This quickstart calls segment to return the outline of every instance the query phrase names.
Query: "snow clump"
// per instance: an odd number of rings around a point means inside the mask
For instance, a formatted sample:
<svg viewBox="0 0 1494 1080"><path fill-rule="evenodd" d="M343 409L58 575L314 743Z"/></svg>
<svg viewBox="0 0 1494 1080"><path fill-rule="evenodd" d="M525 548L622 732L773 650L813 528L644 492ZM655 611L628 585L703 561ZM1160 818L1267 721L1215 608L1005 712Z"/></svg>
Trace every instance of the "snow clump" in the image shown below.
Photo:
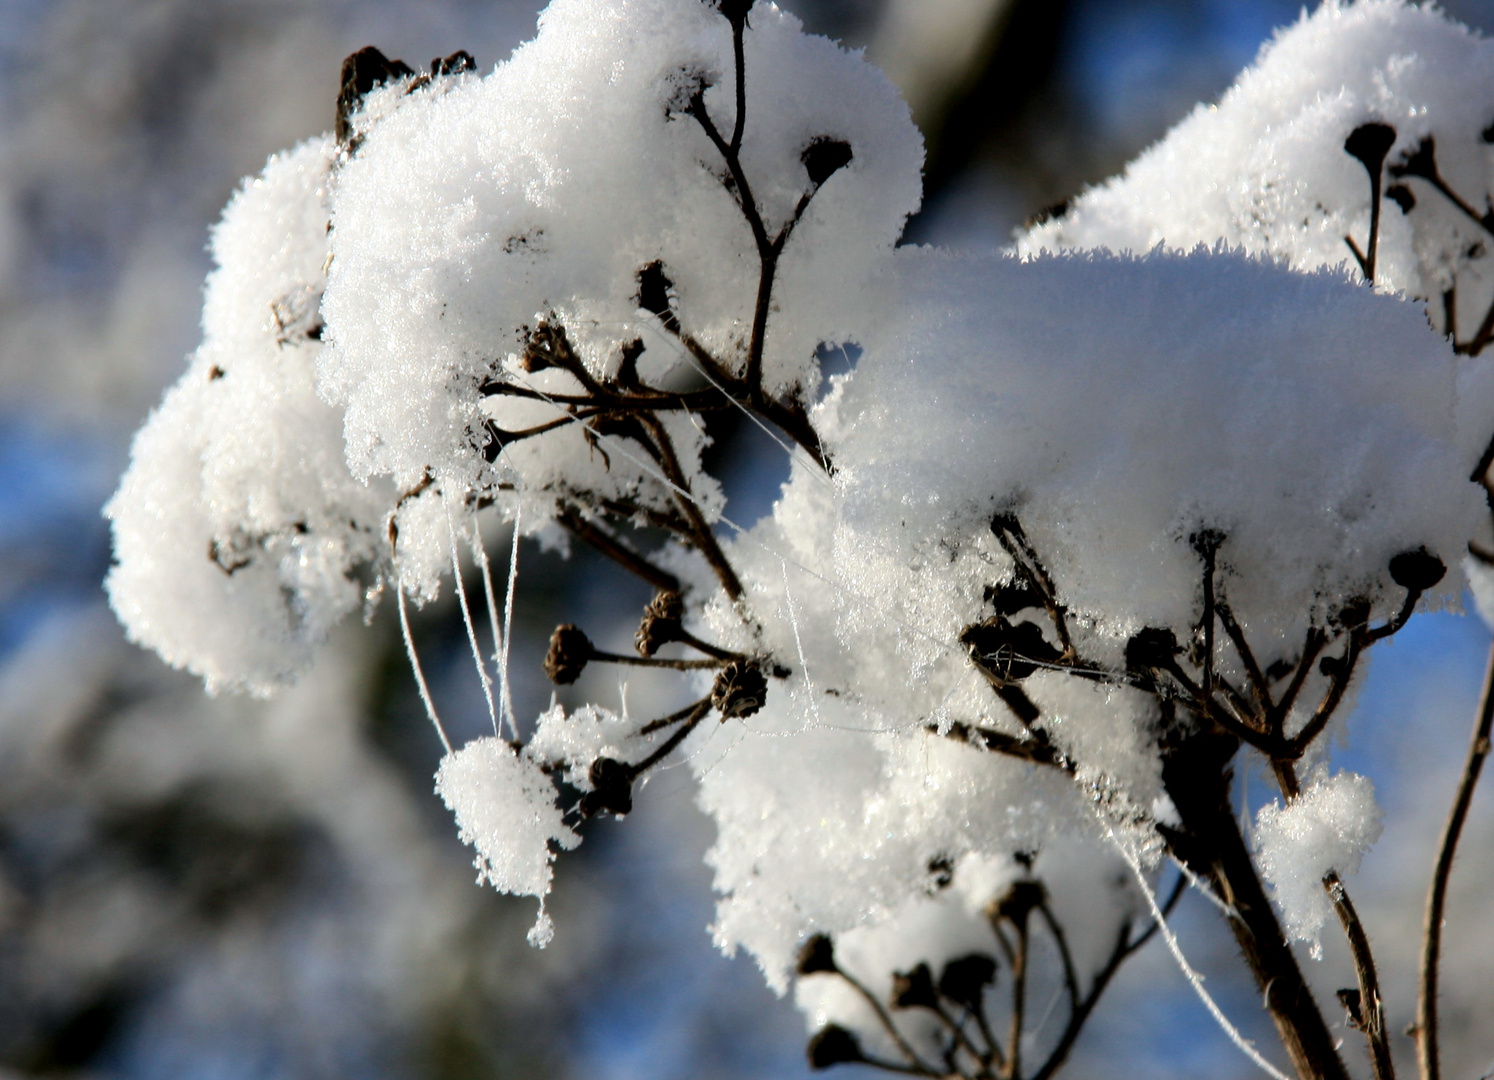
<svg viewBox="0 0 1494 1080"><path fill-rule="evenodd" d="M318 398L313 379L323 326L319 310L328 251L328 205L336 147L323 137L276 156L233 197L211 238L215 269L207 280L203 317L204 338L185 372L135 438L129 469L105 511L113 522L115 562L105 586L132 639L204 678L210 690L236 687L265 694L299 674L330 627L365 599L360 573L377 563L392 494L386 482L363 483L353 479L344 461L341 413Z"/></svg>
<svg viewBox="0 0 1494 1080"><path fill-rule="evenodd" d="M1309 944L1314 958L1321 958L1320 932L1332 914L1332 903L1322 880L1332 870L1345 879L1357 872L1363 855L1381 835L1380 810L1369 778L1345 771L1329 775L1325 766L1319 766L1299 795L1283 805L1275 801L1262 807L1257 815L1255 833L1256 859L1286 920L1286 928L1293 937Z"/></svg>
<svg viewBox="0 0 1494 1080"><path fill-rule="evenodd" d="M543 947L553 938L553 928L543 903L552 886L554 851L575 849L581 838L564 822L561 810L556 806L554 785L538 764L497 737L487 736L473 741L444 757L436 775L436 792L455 816L461 841L474 847L478 884L486 882L501 892L540 897L540 913L529 935L530 943Z"/></svg>

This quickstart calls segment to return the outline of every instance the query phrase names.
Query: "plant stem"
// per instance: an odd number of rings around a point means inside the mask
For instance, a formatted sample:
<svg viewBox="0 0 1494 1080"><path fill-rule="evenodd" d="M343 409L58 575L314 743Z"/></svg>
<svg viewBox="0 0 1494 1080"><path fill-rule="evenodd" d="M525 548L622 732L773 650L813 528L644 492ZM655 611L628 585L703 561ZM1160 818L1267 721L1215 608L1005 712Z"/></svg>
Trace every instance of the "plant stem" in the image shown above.
<svg viewBox="0 0 1494 1080"><path fill-rule="evenodd" d="M1430 886L1425 914L1415 1030L1418 1047L1418 1064L1421 1080L1440 1080L1437 999L1440 950L1447 892L1454 856L1485 759L1489 753L1491 729L1494 725L1494 647L1492 647L1473 735L1456 795L1442 837Z"/></svg>

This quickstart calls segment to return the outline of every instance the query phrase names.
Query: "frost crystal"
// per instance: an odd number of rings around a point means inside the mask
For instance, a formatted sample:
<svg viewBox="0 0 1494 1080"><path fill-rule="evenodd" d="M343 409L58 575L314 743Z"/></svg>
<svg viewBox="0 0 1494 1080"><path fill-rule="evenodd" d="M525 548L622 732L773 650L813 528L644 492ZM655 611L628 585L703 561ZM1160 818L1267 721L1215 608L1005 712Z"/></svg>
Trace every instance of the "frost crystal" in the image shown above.
<svg viewBox="0 0 1494 1080"><path fill-rule="evenodd" d="M1262 807L1257 816L1255 836L1258 862L1286 919L1288 931L1297 939L1309 943L1315 957L1321 957L1320 932L1332 914L1332 904L1322 880L1331 870L1346 878L1358 871L1361 858L1381 833L1380 812L1370 779L1346 771L1331 775L1320 765L1299 795L1284 806L1274 802Z"/></svg>

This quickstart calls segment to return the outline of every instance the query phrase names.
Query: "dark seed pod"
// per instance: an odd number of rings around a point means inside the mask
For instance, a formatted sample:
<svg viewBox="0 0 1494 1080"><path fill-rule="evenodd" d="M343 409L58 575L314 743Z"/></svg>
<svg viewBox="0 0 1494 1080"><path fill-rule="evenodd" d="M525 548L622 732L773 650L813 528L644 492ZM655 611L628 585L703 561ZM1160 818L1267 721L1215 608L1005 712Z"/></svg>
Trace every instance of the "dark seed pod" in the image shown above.
<svg viewBox="0 0 1494 1080"><path fill-rule="evenodd" d="M601 757L593 761L588 774L593 789L583 795L580 804L582 816L589 818L603 811L607 811L619 816L624 816L632 811L632 779L627 766L611 758Z"/></svg>
<svg viewBox="0 0 1494 1080"><path fill-rule="evenodd" d="M1371 617L1372 605L1368 599L1361 597L1355 597L1346 602L1339 610L1330 616L1330 622L1345 630L1352 630L1365 626Z"/></svg>
<svg viewBox="0 0 1494 1080"><path fill-rule="evenodd" d="M998 917L1005 919L1016 925L1022 925L1028 918L1032 910L1046 901L1046 890L1041 882L1033 880L1020 880L1013 883L1005 893L994 901L991 908Z"/></svg>
<svg viewBox="0 0 1494 1080"><path fill-rule="evenodd" d="M339 144L348 145L353 133L351 118L357 111L362 99L377 86L393 80L415 74L413 70L399 59L392 60L370 45L344 58L341 73L341 87L337 101L335 134Z"/></svg>
<svg viewBox="0 0 1494 1080"><path fill-rule="evenodd" d="M718 0L718 11L734 25L745 25L750 11L753 6L754 0Z"/></svg>
<svg viewBox="0 0 1494 1080"><path fill-rule="evenodd" d="M1344 150L1361 162L1372 175L1378 176L1385 159L1397 137L1395 129L1383 123L1372 122L1360 126L1353 130L1344 142Z"/></svg>
<svg viewBox="0 0 1494 1080"><path fill-rule="evenodd" d="M1420 593L1435 586L1445 576L1446 568L1441 559L1430 553L1424 546L1414 550L1400 553L1390 559L1389 570L1392 578L1397 584L1411 592Z"/></svg>
<svg viewBox="0 0 1494 1080"><path fill-rule="evenodd" d="M563 685L574 683L583 671L587 663L595 653L594 648L586 634L573 624L564 624L557 627L551 637L548 650L543 662L543 668L548 678L556 684Z"/></svg>
<svg viewBox="0 0 1494 1080"><path fill-rule="evenodd" d="M1416 200L1414 195L1408 187L1402 184L1394 184L1386 189L1385 196L1395 202L1404 214L1408 214L1416 207Z"/></svg>
<svg viewBox="0 0 1494 1080"><path fill-rule="evenodd" d="M810 1067L816 1070L823 1070L839 1064L865 1061L864 1055L854 1034L839 1025L831 1024L818 1031L811 1039L807 1048L807 1056Z"/></svg>
<svg viewBox="0 0 1494 1080"><path fill-rule="evenodd" d="M825 934L817 933L810 937L801 948L798 954L796 970L799 975L804 976L819 973L833 973L838 970L834 956L832 939Z"/></svg>
<svg viewBox="0 0 1494 1080"><path fill-rule="evenodd" d="M934 1009L938 1008L938 999L931 972L926 963L920 963L907 973L894 973L890 1001L893 1008L904 1009L920 1007Z"/></svg>
<svg viewBox="0 0 1494 1080"><path fill-rule="evenodd" d="M997 685L1021 681L1034 673L1040 665L1056 663L1062 654L1045 639L1037 624L1025 621L1014 625L1001 615L967 627L962 632L959 639L967 648L972 664Z"/></svg>
<svg viewBox="0 0 1494 1080"><path fill-rule="evenodd" d="M666 274L662 262L655 261L640 269L637 278L639 289L637 303L640 308L662 318L669 316L671 309L669 294L674 285Z"/></svg>
<svg viewBox="0 0 1494 1080"><path fill-rule="evenodd" d="M938 993L955 1003L972 1008L978 1007L985 987L993 983L997 969L997 962L987 954L973 953L949 961L941 972L938 982Z"/></svg>
<svg viewBox="0 0 1494 1080"><path fill-rule="evenodd" d="M1141 630L1127 642L1125 653L1127 667L1131 672L1168 667L1180 650L1174 633L1171 629L1147 627Z"/></svg>
<svg viewBox="0 0 1494 1080"><path fill-rule="evenodd" d="M1389 171L1392 176L1398 178L1414 176L1432 181L1438 174L1436 159L1435 140L1433 136L1427 135L1418 145L1415 151L1401 163L1390 167Z"/></svg>
<svg viewBox="0 0 1494 1080"><path fill-rule="evenodd" d="M813 140L801 153L801 161L805 167L811 182L815 187L819 187L835 173L852 161L853 153L850 144L844 141L827 137L820 137Z"/></svg>
<svg viewBox="0 0 1494 1080"><path fill-rule="evenodd" d="M434 59L431 63L430 68L432 74L438 76L451 76L470 71L474 71L476 67L476 62L473 56L465 50L459 50L446 57Z"/></svg>
<svg viewBox="0 0 1494 1080"><path fill-rule="evenodd" d="M662 645L680 639L684 609L680 594L672 590L661 590L648 605L635 636L635 647L638 653L645 657L653 657Z"/></svg>
<svg viewBox="0 0 1494 1080"><path fill-rule="evenodd" d="M1338 678L1343 671L1344 661L1341 657L1324 656L1319 660L1318 667L1319 673L1325 677L1332 678Z"/></svg>
<svg viewBox="0 0 1494 1080"><path fill-rule="evenodd" d="M750 716L758 712L765 702L767 686L766 678L758 667L749 661L736 660L727 664L717 675L712 690L711 700L713 707L719 711L723 720Z"/></svg>

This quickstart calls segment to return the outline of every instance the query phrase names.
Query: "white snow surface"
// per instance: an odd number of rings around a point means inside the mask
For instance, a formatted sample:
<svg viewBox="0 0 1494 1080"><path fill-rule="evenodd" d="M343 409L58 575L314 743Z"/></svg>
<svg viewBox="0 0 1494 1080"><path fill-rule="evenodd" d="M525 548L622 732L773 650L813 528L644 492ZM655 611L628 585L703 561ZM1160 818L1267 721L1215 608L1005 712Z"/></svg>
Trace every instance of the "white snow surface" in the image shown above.
<svg viewBox="0 0 1494 1080"><path fill-rule="evenodd" d="M327 204L335 146L323 137L276 156L232 198L212 236L213 271L206 283L202 341L185 373L135 438L130 466L106 512L113 522L115 564L106 581L110 599L132 639L204 678L210 690L231 687L266 693L302 671L329 628L364 599L357 572L375 560L392 496L386 482L356 482L344 463L340 413L318 398L312 372L320 344L313 338L327 255Z"/></svg>
<svg viewBox="0 0 1494 1080"><path fill-rule="evenodd" d="M1334 870L1344 879L1356 874L1363 856L1381 835L1380 810L1369 778L1345 771L1330 774L1320 765L1297 797L1285 803L1273 802L1262 807L1257 815L1255 831L1256 859L1292 936L1309 944L1314 957L1321 957L1320 932L1333 913L1332 902L1323 886L1323 877Z"/></svg>
<svg viewBox="0 0 1494 1080"><path fill-rule="evenodd" d="M523 517L536 529L553 511L554 495L577 491L667 506L670 492L647 469L608 446L594 447L578 424L507 447L495 469L482 460L488 420L509 431L554 420L560 411L544 399L487 398L478 389L485 378L507 380L545 396L578 391L576 379L556 370L530 374L517 365L524 335L542 321L559 322L593 374L616 372L625 344L643 339L638 372L655 385L683 362L683 348L639 304L639 271L658 262L673 285L672 306L685 330L735 373L743 367L758 284L758 252L716 146L686 109L698 86L717 131L729 140L736 115L729 22L701 0L557 0L542 14L538 36L487 76L439 80L380 113L340 177L332 212L335 254L324 304L330 346L320 360L322 390L347 408L348 459L358 476L389 475L405 491L432 475L438 486L487 490L511 480L529 495ZM849 142L853 160L823 183L782 252L762 370L773 394L812 394L818 383L815 350L858 331L866 283L880 271L920 195L921 141L896 90L860 56L802 31L797 20L767 3L755 6L745 40L747 119L740 157L769 234L778 234L811 184L799 155L817 138ZM714 517L720 499L713 480L698 473L700 438L684 415L665 414L696 496ZM422 535L401 529L401 544L421 544Z"/></svg>
<svg viewBox="0 0 1494 1080"><path fill-rule="evenodd" d="M1455 284L1458 339L1471 339L1494 295L1494 238L1423 178L1390 176L1428 136L1433 138L1438 171L1449 187L1481 215L1494 188L1494 159L1486 136L1494 117L1494 42L1457 23L1433 5L1414 5L1398 0L1327 1L1276 36L1215 105L1202 105L1114 179L1082 194L1067 213L1017 238L1021 253L1084 247L1143 252L1159 244L1184 249L1220 241L1283 259L1301 270L1346 264L1359 274L1345 237L1366 250L1371 211L1367 168L1342 148L1349 134L1364 123L1383 123L1394 129L1395 141L1386 159L1385 191L1399 183L1415 202L1409 211L1382 194L1376 286L1430 300L1429 312L1439 329L1448 330L1443 293Z"/></svg>

